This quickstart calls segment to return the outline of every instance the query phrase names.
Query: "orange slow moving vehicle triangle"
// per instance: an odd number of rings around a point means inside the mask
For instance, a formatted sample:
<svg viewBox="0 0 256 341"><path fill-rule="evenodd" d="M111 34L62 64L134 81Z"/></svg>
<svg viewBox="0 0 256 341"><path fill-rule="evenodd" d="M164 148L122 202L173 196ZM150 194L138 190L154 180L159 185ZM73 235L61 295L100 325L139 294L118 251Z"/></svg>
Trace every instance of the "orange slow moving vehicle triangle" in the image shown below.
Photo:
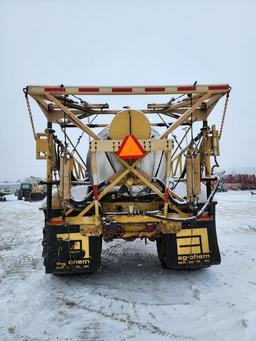
<svg viewBox="0 0 256 341"><path fill-rule="evenodd" d="M117 153L120 158L123 159L137 159L143 157L144 153L144 149L143 148L140 144L136 137L132 135L127 135L124 139Z"/></svg>

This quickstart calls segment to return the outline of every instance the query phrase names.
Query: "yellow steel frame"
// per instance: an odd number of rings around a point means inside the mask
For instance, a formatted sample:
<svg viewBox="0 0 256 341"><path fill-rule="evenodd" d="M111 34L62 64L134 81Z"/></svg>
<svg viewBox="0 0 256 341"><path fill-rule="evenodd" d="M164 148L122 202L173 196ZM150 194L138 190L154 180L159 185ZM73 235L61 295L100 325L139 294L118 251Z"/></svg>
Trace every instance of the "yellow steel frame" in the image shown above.
<svg viewBox="0 0 256 341"><path fill-rule="evenodd" d="M189 145L182 149L181 145L189 132L190 128L186 130L178 145L171 155L172 143L166 138L179 127L184 124L190 124L194 121L201 121L206 120L209 114L221 97L228 93L230 89L228 85L204 85L200 86L180 86L146 87L65 87L27 86L27 92L38 104L49 122L57 123L61 126L74 126L80 129L92 138L90 146L92 153L92 168L94 185L98 186L97 177L96 152L99 151L111 152L114 157L122 164L123 168L118 172L109 180L107 185L94 201L89 204L79 213L77 217L83 217L91 209L95 206L95 214L96 220L99 219L99 202L114 186L118 184L130 173L139 178L141 182L159 196L164 201L165 195L152 183L152 179L144 172L138 168L139 159L135 161L131 164L124 160L120 159L116 153L121 141L104 141L86 124L81 119L97 114L114 114L119 111L105 109L107 105L74 104L65 98L69 95L115 95L120 94L125 95L138 94L136 95L163 94L188 94L190 95L179 103L155 104L149 104L147 110L140 110L146 114L162 114L177 120L171 124L155 143L150 148L146 141L140 141L145 148L144 158L151 150L161 150L167 152L167 159L166 178L177 174L178 167L182 168L182 156L190 147ZM48 141L47 166L47 182L52 181L52 176L53 168L52 161L53 157L51 153L53 141L53 137L51 133L47 132ZM168 207L168 202L164 202L164 213L167 217ZM209 172L209 157L206 156L205 163ZM173 207L179 215L181 212L177 207ZM83 163L84 163L82 158L76 149L76 152ZM72 208L67 211L67 216L72 212ZM169 190L172 195L179 198L176 194ZM75 171L79 174L79 166ZM206 148L205 143L200 149ZM67 135L70 143L74 146ZM216 154L218 151L215 146ZM168 188L167 182L165 187ZM216 130L214 133L217 136Z"/></svg>

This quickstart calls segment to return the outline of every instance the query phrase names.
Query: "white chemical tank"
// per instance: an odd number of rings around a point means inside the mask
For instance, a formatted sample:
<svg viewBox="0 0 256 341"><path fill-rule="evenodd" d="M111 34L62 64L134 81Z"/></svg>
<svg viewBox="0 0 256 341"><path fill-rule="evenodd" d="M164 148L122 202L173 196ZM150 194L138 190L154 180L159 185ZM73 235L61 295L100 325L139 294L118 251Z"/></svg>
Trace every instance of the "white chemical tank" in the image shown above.
<svg viewBox="0 0 256 341"><path fill-rule="evenodd" d="M152 129L149 121L145 115L140 111L128 109L121 111L115 116L110 125L101 131L98 136L103 139L123 140L128 135L133 135L138 139L159 138L159 133L154 129ZM146 173L152 178L156 177L162 180L165 180L166 164L166 160L165 153L160 151L156 152L151 152L138 163L138 167ZM123 167L121 163L110 153L101 152L97 152L96 155L97 164L98 184L106 180L107 180ZM87 168L90 181L92 182L91 157L91 153L88 151L87 160Z"/></svg>

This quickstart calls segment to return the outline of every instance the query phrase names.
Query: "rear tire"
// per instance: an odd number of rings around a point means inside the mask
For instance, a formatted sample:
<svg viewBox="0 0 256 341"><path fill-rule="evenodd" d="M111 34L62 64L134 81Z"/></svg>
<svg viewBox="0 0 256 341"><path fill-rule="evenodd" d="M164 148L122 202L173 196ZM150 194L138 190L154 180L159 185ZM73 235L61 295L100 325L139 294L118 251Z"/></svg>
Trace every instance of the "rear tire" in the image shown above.
<svg viewBox="0 0 256 341"><path fill-rule="evenodd" d="M19 191L17 194L17 198L18 200L22 200L23 197L21 192Z"/></svg>
<svg viewBox="0 0 256 341"><path fill-rule="evenodd" d="M56 228L55 226L46 224L43 230L43 238L42 243L43 247L43 251L42 255L44 259L44 264L46 272L55 275L84 274L82 273L96 272L101 269L102 236L88 236L88 249L82 241L83 237L80 233L80 225L59 226ZM70 233L69 242L68 242L61 238L61 233L65 234ZM72 242L80 243L80 249L74 251ZM62 263L61 266L57 263ZM74 252L81 252L78 254ZM71 236L77 234L73 237Z"/></svg>
<svg viewBox="0 0 256 341"><path fill-rule="evenodd" d="M189 265L183 265L181 266L177 264L175 265L177 257L177 253L176 244L170 243L172 237L168 235L163 235L156 240L157 250L159 260L161 264L162 268L167 269L178 270L189 271L193 271L200 270L206 268L210 266L210 264L206 265L205 264Z"/></svg>
<svg viewBox="0 0 256 341"><path fill-rule="evenodd" d="M156 241L158 257L161 264L164 269L170 269L169 265L168 267L167 256L167 249L164 237L161 237L156 240Z"/></svg>

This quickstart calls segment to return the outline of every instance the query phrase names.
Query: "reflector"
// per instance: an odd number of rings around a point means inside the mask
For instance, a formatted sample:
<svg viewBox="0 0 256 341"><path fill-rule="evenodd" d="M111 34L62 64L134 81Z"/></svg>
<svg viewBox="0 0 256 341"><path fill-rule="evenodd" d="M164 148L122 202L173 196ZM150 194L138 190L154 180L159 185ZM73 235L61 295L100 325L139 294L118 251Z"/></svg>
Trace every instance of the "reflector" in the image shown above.
<svg viewBox="0 0 256 341"><path fill-rule="evenodd" d="M136 137L132 135L127 135L124 139L117 153L120 158L123 159L137 159L143 157L144 153L144 149L143 148L140 144Z"/></svg>

